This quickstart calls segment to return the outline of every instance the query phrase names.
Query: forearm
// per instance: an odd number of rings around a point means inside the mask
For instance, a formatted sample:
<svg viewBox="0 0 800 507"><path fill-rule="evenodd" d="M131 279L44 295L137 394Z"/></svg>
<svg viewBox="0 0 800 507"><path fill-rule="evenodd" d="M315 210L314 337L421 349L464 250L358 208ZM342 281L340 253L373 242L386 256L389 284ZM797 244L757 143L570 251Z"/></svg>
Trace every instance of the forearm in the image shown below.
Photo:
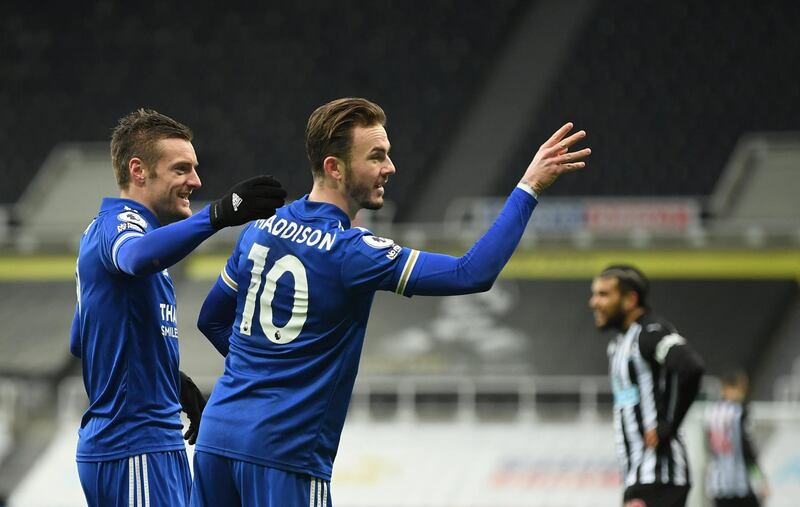
<svg viewBox="0 0 800 507"><path fill-rule="evenodd" d="M491 287L515 250L524 232L533 211L537 204L537 200L525 190L517 188L511 194L497 219L487 232L480 238L466 254L461 257L455 257L421 251L416 280L408 293L422 295L445 295L462 294L486 291Z"/></svg>
<svg viewBox="0 0 800 507"><path fill-rule="evenodd" d="M697 353L687 346L674 346L668 353L665 360L665 365L675 376L677 380L677 390L675 395L674 408L668 420L659 422L658 434L660 439L670 438L676 433L691 405L699 393L704 367L702 360Z"/></svg>
<svg viewBox="0 0 800 507"><path fill-rule="evenodd" d="M117 264L120 270L130 275L137 276L149 275L170 267L185 257L201 243L217 231L210 224L208 206L191 217L181 221L161 227L147 234L128 240L120 246L117 256Z"/></svg>
<svg viewBox="0 0 800 507"><path fill-rule="evenodd" d="M224 291L220 286L218 281L212 288L202 306L197 323L198 328L223 356L227 356L229 349L229 341L232 325L235 319L236 299Z"/></svg>

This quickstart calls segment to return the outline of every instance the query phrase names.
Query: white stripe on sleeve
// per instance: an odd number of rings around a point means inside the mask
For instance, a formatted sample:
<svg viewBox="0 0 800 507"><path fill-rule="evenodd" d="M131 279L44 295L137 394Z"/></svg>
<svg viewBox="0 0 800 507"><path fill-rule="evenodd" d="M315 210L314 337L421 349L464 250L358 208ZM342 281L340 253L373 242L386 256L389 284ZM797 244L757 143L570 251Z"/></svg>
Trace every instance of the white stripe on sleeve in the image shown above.
<svg viewBox="0 0 800 507"><path fill-rule="evenodd" d="M673 346L686 344L686 340L681 336L675 333L672 333L661 338L656 347L655 356L656 361L660 364L664 364L665 359L669 351Z"/></svg>
<svg viewBox="0 0 800 507"><path fill-rule="evenodd" d="M119 236L115 241L112 250L112 262L117 269L120 270L118 263L117 257L118 251L122 244L134 237L140 237L144 235L143 233L135 232L129 232Z"/></svg>

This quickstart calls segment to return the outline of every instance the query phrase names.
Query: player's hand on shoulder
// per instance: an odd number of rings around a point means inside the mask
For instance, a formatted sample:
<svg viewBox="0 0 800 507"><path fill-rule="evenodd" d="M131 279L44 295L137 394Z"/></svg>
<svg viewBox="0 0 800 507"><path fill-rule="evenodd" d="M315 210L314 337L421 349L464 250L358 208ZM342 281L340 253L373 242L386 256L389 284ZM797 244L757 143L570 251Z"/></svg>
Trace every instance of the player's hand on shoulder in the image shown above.
<svg viewBox="0 0 800 507"><path fill-rule="evenodd" d="M261 175L243 181L234 186L225 196L210 205L210 221L213 227L218 230L225 227L243 224L256 219L268 218L274 215L277 208L283 206L287 195L286 191L276 179L271 176Z"/></svg>
<svg viewBox="0 0 800 507"><path fill-rule="evenodd" d="M581 130L567 137L568 133L573 129L573 123L566 123L547 140L538 150L522 178L522 182L532 187L535 192L539 194L551 185L561 174L584 168L586 163L582 160L591 154L591 150L586 148L573 152L568 151L574 144L586 136L586 132Z"/></svg>

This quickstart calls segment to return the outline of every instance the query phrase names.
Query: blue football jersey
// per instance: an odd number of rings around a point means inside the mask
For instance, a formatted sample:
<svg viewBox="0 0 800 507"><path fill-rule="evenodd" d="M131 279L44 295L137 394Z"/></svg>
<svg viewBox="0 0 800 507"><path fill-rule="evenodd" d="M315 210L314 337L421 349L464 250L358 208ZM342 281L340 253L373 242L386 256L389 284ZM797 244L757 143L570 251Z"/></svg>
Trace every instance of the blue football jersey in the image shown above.
<svg viewBox="0 0 800 507"><path fill-rule="evenodd" d="M224 289L238 300L224 373L215 386L205 410L197 444L199 450L329 480L357 372L371 304L376 290L389 290L408 295L415 282L415 264L420 253L375 236L365 229L351 227L346 213L331 204L309 201L307 196L277 211L274 217L253 222L244 229L220 277Z"/></svg>
<svg viewBox="0 0 800 507"><path fill-rule="evenodd" d="M99 213L83 234L78 255L76 277L78 297L78 328L84 385L89 398L89 407L82 418L77 453L77 461L107 461L150 452L185 449L181 433L179 393L179 353L176 305L173 284L166 269L150 276L133 277L118 268L117 251L125 242L144 235L159 227L156 217L143 205L131 200L106 198L102 203Z"/></svg>

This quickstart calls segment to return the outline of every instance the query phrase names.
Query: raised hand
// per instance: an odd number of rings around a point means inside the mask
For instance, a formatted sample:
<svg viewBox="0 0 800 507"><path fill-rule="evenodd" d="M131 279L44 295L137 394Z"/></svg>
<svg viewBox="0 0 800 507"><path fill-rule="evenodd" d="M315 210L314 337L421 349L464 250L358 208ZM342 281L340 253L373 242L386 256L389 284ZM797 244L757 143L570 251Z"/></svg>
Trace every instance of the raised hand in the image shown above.
<svg viewBox="0 0 800 507"><path fill-rule="evenodd" d="M591 154L591 149L587 148L574 152L569 151L570 147L586 136L586 132L581 130L569 136L565 137L572 129L574 125L570 122L561 127L540 147L526 171L521 181L530 186L539 194L551 185L561 174L585 168L584 158Z"/></svg>

